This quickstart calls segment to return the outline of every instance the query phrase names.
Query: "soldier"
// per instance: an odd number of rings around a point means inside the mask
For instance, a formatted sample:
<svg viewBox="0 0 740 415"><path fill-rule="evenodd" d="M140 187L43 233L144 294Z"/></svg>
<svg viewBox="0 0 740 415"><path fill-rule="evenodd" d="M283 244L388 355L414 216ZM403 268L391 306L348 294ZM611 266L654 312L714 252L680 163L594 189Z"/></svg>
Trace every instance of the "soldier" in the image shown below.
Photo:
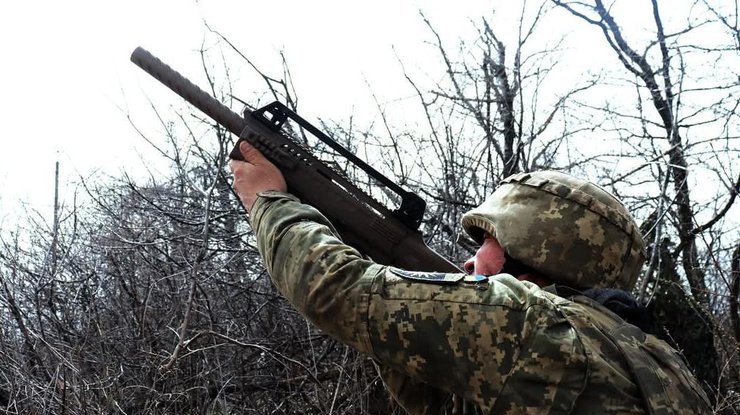
<svg viewBox="0 0 740 415"><path fill-rule="evenodd" d="M254 148L243 142L240 148L246 162L231 161L235 188L248 212L267 271L282 294L306 317L325 332L375 359L387 388L396 401L410 414L481 413L614 413L627 414L710 413L709 401L676 350L632 324L644 325L637 304L624 290L632 290L645 256L645 245L631 216L617 198L595 185L559 172L539 172L509 176L483 204L462 217L463 228L482 247L463 265L468 274L452 275L442 283L432 274L406 271L374 263L337 238L331 224L318 211L289 194L281 173Z"/></svg>

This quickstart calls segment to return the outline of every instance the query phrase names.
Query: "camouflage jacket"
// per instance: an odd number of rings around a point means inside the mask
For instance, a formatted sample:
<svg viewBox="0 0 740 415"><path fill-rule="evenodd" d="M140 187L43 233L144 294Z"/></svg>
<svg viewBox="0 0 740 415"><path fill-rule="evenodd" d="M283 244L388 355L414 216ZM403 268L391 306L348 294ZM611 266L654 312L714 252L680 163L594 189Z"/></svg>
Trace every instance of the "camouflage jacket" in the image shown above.
<svg viewBox="0 0 740 415"><path fill-rule="evenodd" d="M411 414L480 413L512 414L525 413L619 413L690 414L710 412L705 395L678 354L665 343L638 330L587 297L577 296L568 299L506 274L483 278L450 275L443 284L425 273L403 271L372 262L336 237L331 224L317 211L285 193L264 192L252 209L251 221L266 268L279 290L300 312L322 330L378 361L385 384L398 403Z"/></svg>

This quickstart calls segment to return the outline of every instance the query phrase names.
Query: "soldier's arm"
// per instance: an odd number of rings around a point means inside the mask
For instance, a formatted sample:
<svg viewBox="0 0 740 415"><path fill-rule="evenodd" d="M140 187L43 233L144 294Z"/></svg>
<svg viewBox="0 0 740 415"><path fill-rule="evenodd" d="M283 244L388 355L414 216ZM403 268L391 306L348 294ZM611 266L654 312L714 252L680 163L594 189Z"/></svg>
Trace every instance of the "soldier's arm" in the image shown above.
<svg viewBox="0 0 740 415"><path fill-rule="evenodd" d="M368 301L375 275L384 268L364 258L355 249L342 243L334 234L331 224L322 214L312 207L302 204L293 196L287 193L269 191L261 193L253 207L250 220L256 236L257 244L267 270L278 289L298 311L327 333L365 353L372 354L367 335Z"/></svg>
<svg viewBox="0 0 740 415"><path fill-rule="evenodd" d="M251 218L258 245L269 273L280 291L298 310L318 327L334 337L379 360L382 364L435 387L484 404L491 404L505 383L508 375L516 370L521 360L541 359L541 367L556 377L549 386L572 382L574 391L580 386L578 376L571 378L563 368L582 355L569 324L553 310L547 299L534 293L540 291L532 284L521 283L512 277L502 277L490 282L466 282L462 275L442 284L422 281L427 274L412 274L379 265L365 259L354 249L342 243L332 232L331 224L317 211L285 193L264 192L254 205ZM539 355L531 356L532 349Z"/></svg>

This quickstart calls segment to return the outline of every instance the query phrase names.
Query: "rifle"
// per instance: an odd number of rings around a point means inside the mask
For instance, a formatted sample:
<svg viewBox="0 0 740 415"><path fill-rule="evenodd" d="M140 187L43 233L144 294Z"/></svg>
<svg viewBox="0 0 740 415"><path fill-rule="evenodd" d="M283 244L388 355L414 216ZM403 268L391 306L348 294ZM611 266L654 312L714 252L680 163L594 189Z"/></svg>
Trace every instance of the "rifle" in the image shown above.
<svg viewBox="0 0 740 415"><path fill-rule="evenodd" d="M243 160L238 147L241 140L246 140L265 155L284 175L289 192L319 210L335 227L343 241L379 263L414 271L460 272L459 268L426 246L418 229L427 204L416 194L406 191L367 164L281 103L277 101L254 111L245 110L243 117L234 112L144 49L138 46L131 55L131 61L239 138L230 155L232 159ZM289 119L321 140L400 197L400 206L392 211L355 186L352 182L326 165L288 135L282 127Z"/></svg>

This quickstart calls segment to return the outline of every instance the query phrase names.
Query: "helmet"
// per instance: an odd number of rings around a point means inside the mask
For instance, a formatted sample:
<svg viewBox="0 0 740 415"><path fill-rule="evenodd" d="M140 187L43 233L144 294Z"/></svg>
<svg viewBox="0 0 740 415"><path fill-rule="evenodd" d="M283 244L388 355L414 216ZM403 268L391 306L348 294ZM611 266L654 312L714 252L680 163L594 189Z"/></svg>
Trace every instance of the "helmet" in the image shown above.
<svg viewBox="0 0 740 415"><path fill-rule="evenodd" d="M645 245L635 221L618 199L597 185L569 175L552 171L515 174L504 179L497 190L481 205L462 216L462 227L477 243L482 243L484 231L494 235L509 256L550 277L554 282L577 288L615 288L630 290L634 287L640 269L646 257Z"/></svg>

